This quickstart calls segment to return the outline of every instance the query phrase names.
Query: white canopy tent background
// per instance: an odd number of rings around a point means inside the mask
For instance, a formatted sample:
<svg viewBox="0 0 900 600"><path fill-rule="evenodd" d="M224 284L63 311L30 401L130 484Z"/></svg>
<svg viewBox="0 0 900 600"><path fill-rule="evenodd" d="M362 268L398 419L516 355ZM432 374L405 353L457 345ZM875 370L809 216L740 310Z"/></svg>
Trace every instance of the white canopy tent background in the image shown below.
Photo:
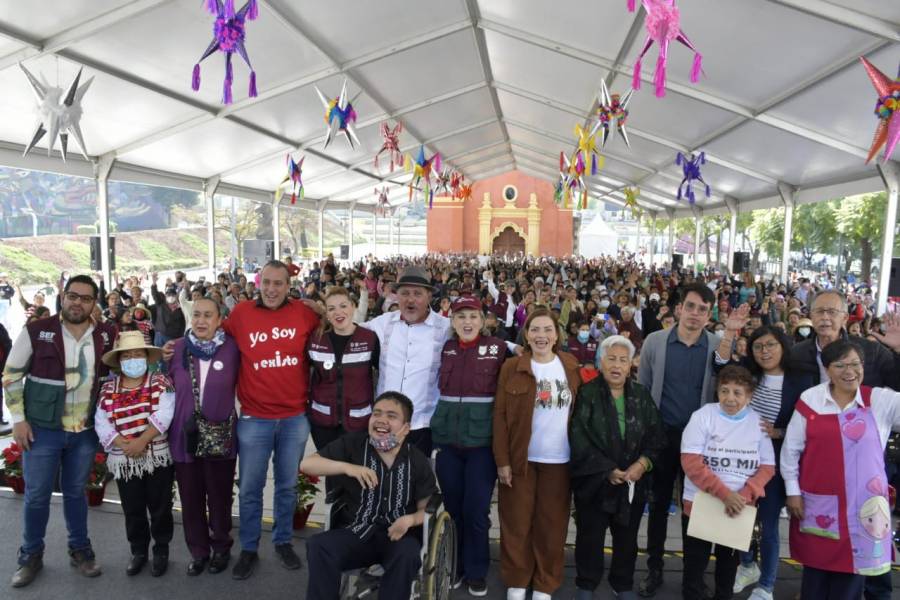
<svg viewBox="0 0 900 600"><path fill-rule="evenodd" d="M645 38L643 9L629 14L625 0L395 0L363 1L260 0L260 18L247 24L247 49L257 72L258 98L245 97L248 71L241 60L235 61L235 103L220 105L224 60L220 53L204 61L200 93L190 90L191 69L209 42L213 21L200 0L61 0L41 2L0 1L0 164L86 176L224 193L267 202L285 173L285 153L303 153L307 204L320 210L339 208L367 209L375 202L374 187L388 181L393 205L406 201L408 174L376 172L372 158L381 145L380 122L403 121L402 150L415 153L421 143L473 180L515 169L550 180L557 178L559 152L574 149L573 127L593 118L600 79L604 77L613 93L627 90L634 61ZM872 110L877 96L857 58L864 55L890 76L900 60L900 3L880 0L680 0L681 25L703 56L703 76L698 84L688 82L692 54L677 43L670 48L666 98L653 95L654 47L644 62L643 86L629 105L630 150L617 138L608 143L603 171L588 180L592 197L621 204L623 186L639 186L641 207L666 217L699 216L816 201L893 186L896 199L898 162L891 162L880 172L864 162L876 123ZM85 98L82 130L93 161L87 164L71 151L67 164L38 151L20 156L33 131L34 97L18 66L19 62L64 88L82 65L96 80ZM362 147L352 151L341 137L323 151L324 113L313 86L336 96L345 76L357 110ZM676 152L707 151L703 173L714 194L692 206L674 199L682 174L674 162Z"/></svg>
<svg viewBox="0 0 900 600"><path fill-rule="evenodd" d="M616 256L618 252L618 234L606 223L602 217L598 214L588 225L582 228L579 237L579 246L580 254L586 258L596 258L602 255L611 256Z"/></svg>

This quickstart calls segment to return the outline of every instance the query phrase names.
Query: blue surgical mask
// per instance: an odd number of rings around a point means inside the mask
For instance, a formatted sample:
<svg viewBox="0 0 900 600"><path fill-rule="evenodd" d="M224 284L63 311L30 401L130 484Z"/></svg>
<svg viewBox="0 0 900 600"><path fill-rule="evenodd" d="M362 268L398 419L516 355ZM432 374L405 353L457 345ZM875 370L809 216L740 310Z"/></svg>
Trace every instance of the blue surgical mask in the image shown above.
<svg viewBox="0 0 900 600"><path fill-rule="evenodd" d="M147 358L132 358L120 361L121 372L129 378L138 378L143 376L147 371Z"/></svg>
<svg viewBox="0 0 900 600"><path fill-rule="evenodd" d="M582 343L586 343L588 341L590 333L586 331L579 331L577 335L577 339Z"/></svg>

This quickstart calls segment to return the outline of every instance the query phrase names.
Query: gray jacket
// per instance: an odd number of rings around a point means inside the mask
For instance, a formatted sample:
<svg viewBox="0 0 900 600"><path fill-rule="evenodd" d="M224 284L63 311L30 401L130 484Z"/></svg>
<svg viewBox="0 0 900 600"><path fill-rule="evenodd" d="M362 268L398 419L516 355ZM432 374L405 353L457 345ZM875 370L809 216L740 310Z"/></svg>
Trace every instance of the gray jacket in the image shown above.
<svg viewBox="0 0 900 600"><path fill-rule="evenodd" d="M668 337L673 330L669 329L654 332L644 339L641 351L638 379L639 383L649 390L656 405L660 407L665 371ZM721 340L713 334L704 330L704 334L707 338L708 348L707 360L702 390L702 396L706 403L715 401L715 374L712 367L713 357Z"/></svg>

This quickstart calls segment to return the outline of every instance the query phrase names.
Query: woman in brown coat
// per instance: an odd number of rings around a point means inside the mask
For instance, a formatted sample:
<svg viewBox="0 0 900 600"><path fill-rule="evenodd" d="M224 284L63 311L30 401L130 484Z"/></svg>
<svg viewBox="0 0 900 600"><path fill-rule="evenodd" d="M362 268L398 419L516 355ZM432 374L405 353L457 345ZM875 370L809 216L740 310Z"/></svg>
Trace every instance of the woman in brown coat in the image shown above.
<svg viewBox="0 0 900 600"><path fill-rule="evenodd" d="M559 331L556 318L546 307L537 307L527 318L524 329L526 352L521 356L507 360L501 370L494 407L493 447L499 478L499 509L501 532L501 576L508 589L508 600L524 600L528 586L533 588L533 600L549 600L552 593L562 584L565 543L570 510L568 421L580 382L577 358L558 349Z"/></svg>

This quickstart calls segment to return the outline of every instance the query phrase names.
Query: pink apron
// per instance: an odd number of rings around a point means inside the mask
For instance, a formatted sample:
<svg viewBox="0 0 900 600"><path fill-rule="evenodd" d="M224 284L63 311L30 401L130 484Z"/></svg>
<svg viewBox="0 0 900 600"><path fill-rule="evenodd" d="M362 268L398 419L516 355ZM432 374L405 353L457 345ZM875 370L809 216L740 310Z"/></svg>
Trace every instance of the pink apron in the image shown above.
<svg viewBox="0 0 900 600"><path fill-rule="evenodd" d="M790 547L792 557L804 565L823 570L864 575L879 575L890 569L892 551L888 489L885 472L883 448L870 406L871 388L863 385L860 390L864 408L857 407L839 414L827 415L816 413L801 399L795 408L806 418L806 446L800 460L800 476L799 483L804 504L803 520L792 519L790 526Z"/></svg>

